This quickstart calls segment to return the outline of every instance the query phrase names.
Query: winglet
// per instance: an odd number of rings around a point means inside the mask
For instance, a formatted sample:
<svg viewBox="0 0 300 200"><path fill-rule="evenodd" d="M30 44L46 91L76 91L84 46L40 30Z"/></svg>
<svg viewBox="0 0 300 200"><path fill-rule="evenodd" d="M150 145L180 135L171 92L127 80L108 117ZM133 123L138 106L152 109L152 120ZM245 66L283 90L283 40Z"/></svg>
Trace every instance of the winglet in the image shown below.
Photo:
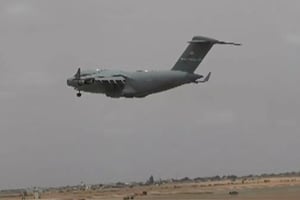
<svg viewBox="0 0 300 200"><path fill-rule="evenodd" d="M81 69L79 67L75 75L73 76L77 79L80 79L81 75Z"/></svg>

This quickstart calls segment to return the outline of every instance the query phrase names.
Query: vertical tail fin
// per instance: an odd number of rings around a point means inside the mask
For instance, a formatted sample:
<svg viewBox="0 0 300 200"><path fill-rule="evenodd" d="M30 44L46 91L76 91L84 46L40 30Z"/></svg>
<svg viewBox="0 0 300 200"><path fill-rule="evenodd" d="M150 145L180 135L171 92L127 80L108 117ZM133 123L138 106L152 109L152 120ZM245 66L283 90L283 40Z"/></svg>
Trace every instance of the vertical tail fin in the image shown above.
<svg viewBox="0 0 300 200"><path fill-rule="evenodd" d="M202 61L213 46L215 44L222 44L241 45L235 43L219 41L214 39L209 38L200 36L197 36L193 37L192 41L190 41L188 46L176 63L172 69L172 70L179 71L184 71L189 73L193 73Z"/></svg>

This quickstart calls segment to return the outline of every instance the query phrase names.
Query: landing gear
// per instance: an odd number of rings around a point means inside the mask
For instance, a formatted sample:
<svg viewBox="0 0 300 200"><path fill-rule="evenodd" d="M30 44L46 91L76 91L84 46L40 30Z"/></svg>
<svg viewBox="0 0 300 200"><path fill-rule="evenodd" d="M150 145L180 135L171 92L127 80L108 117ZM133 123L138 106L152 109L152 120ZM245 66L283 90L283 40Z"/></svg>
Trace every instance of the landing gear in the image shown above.
<svg viewBox="0 0 300 200"><path fill-rule="evenodd" d="M82 95L79 91L76 95L77 97L81 97Z"/></svg>

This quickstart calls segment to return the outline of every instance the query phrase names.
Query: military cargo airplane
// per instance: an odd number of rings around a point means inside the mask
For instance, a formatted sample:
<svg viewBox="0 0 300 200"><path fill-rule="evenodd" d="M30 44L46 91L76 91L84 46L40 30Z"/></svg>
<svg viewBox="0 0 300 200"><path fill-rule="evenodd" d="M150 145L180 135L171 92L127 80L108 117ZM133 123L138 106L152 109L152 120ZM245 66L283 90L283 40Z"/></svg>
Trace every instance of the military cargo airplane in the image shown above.
<svg viewBox="0 0 300 200"><path fill-rule="evenodd" d="M205 77L194 72L211 48L216 44L241 45L237 43L220 41L218 40L201 36L193 37L188 46L178 60L171 70L157 71L140 70L133 72L118 71L102 69L90 70L82 70L79 68L76 74L67 80L67 85L72 87L78 91L76 96L81 97L81 91L93 93L102 93L110 97L117 98L121 97L132 98L134 97L139 98L146 97L147 95L171 89L189 83L205 83L210 79L211 72Z"/></svg>

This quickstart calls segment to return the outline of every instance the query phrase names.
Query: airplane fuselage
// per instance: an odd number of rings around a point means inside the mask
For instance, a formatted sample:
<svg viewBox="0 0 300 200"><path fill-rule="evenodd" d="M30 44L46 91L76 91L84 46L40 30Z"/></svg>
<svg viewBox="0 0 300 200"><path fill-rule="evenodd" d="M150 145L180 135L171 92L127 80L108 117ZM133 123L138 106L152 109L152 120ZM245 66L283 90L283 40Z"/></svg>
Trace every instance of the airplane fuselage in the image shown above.
<svg viewBox="0 0 300 200"><path fill-rule="evenodd" d="M201 75L179 71L150 71L144 70L133 72L126 72L107 70L94 70L96 71L83 72L83 74L87 74L86 77L92 81L85 83L81 83L71 78L67 81L68 85L74 87L76 90L81 91L93 93L103 93L108 96L117 98L120 97L144 97L150 94L159 92L167 90L185 84L194 82L198 79L204 77ZM122 79L118 79L119 76Z"/></svg>

